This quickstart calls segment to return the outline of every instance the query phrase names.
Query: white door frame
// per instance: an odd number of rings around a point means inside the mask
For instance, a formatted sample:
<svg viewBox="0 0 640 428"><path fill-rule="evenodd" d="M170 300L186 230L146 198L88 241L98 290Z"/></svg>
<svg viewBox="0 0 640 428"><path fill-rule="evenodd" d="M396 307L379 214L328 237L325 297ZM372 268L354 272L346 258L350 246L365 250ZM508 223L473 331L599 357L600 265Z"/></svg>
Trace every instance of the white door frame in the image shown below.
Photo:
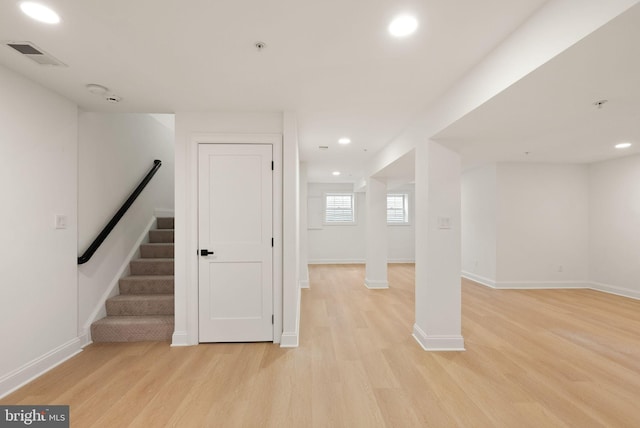
<svg viewBox="0 0 640 428"><path fill-rule="evenodd" d="M188 172L187 181L189 191L188 200L187 237L186 241L188 252L193 255L189 259L186 275L186 307L189 342L193 344L198 343L198 329L199 325L198 312L198 201L198 144L271 144L273 148L274 171L273 176L273 229L274 241L273 264L273 298L274 320L274 343L280 343L282 334L283 288L283 276L282 221L283 217L282 210L282 134L226 134L204 133L202 134L192 134L189 144Z"/></svg>

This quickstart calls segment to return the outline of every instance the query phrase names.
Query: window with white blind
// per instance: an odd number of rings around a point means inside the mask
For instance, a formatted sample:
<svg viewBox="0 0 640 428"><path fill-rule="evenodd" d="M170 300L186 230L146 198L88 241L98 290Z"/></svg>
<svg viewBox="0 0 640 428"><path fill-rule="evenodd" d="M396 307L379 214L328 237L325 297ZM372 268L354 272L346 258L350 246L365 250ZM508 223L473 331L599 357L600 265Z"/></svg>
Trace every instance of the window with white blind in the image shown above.
<svg viewBox="0 0 640 428"><path fill-rule="evenodd" d="M327 193L325 196L325 224L355 224L355 201L353 193Z"/></svg>
<svg viewBox="0 0 640 428"><path fill-rule="evenodd" d="M408 194L387 194L387 223L392 225L407 224L409 223L408 212Z"/></svg>

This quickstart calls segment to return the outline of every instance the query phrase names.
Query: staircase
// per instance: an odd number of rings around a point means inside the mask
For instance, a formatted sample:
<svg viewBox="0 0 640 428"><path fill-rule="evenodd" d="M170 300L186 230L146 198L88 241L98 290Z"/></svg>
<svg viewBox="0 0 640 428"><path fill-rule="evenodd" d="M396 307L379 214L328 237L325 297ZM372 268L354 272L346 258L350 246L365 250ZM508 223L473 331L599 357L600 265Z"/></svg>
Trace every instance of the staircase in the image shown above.
<svg viewBox="0 0 640 428"><path fill-rule="evenodd" d="M91 326L91 335L93 342L122 342L170 340L174 329L174 218L157 218L157 229L149 230L149 243L140 245L140 258L130 261L130 276L120 279L119 284L120 294L106 300L107 317L94 322Z"/></svg>

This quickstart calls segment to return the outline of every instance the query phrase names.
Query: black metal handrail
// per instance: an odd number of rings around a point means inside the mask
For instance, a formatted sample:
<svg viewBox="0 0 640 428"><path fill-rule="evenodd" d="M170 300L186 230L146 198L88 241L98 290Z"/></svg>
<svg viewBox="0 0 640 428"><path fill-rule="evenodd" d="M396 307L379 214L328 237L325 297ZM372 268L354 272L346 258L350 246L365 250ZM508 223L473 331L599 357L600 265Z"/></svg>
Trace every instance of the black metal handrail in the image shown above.
<svg viewBox="0 0 640 428"><path fill-rule="evenodd" d="M91 244L88 248L77 260L78 264L83 264L90 260L92 256L120 220L155 174L162 164L161 160L154 160L154 165L144 178L124 203Z"/></svg>

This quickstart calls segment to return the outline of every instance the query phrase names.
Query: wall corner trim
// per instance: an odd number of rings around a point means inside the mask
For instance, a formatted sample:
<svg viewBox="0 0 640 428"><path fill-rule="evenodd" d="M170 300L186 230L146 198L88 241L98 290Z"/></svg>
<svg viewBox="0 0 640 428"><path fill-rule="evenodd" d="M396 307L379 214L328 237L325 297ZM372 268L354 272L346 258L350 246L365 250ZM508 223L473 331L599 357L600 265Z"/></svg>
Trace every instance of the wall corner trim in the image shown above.
<svg viewBox="0 0 640 428"><path fill-rule="evenodd" d="M40 376L81 352L81 339L76 337L13 371L1 377L0 378L0 398L2 398L18 389Z"/></svg>
<svg viewBox="0 0 640 428"><path fill-rule="evenodd" d="M364 285L369 289L388 289L389 285L388 281L384 280L370 280L365 278Z"/></svg>
<svg viewBox="0 0 640 428"><path fill-rule="evenodd" d="M496 288L496 284L495 280L478 275L475 274L470 272L464 271L462 271L461 274L462 277L472 281L491 288Z"/></svg>
<svg viewBox="0 0 640 428"><path fill-rule="evenodd" d="M294 348L299 346L299 333L300 329L299 327L300 323L301 311L301 296L302 294L300 290L297 291L298 297L297 301L296 314L295 331L291 332L283 332L280 338L280 347L285 348Z"/></svg>
<svg viewBox="0 0 640 428"><path fill-rule="evenodd" d="M172 342L170 346L174 347L193 346L195 344L191 343L190 344L188 333L185 331L175 331L172 336Z"/></svg>
<svg viewBox="0 0 640 428"><path fill-rule="evenodd" d="M295 348L299 346L299 336L297 332L283 332L281 336L281 338L280 347L285 348Z"/></svg>
<svg viewBox="0 0 640 428"><path fill-rule="evenodd" d="M415 339L425 351L464 351L464 338L460 335L428 335L416 324L414 324L412 337Z"/></svg>

